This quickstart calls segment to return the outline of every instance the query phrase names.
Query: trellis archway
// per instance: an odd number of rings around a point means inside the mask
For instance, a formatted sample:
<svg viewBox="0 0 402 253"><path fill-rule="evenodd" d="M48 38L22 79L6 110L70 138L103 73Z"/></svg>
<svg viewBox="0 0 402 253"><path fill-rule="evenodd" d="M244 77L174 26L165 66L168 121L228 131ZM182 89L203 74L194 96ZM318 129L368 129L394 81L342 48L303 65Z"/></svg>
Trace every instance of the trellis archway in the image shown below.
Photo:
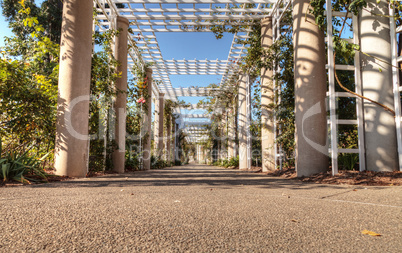
<svg viewBox="0 0 402 253"><path fill-rule="evenodd" d="M308 17L313 19L307 11L309 1L294 1L282 0L274 1L252 0L203 0L199 1L181 0L108 0L82 1L70 0L65 2L64 17L64 42L74 42L78 36L84 45L62 42L62 54L68 55L61 64L61 73L66 75L61 81L61 91L66 87L69 93L65 96L60 92L60 110L56 164L59 173L82 176L86 166L87 140L73 135L67 129L75 124L65 120L65 116L76 98L89 94L87 90L71 91L71 87L76 83L86 84L88 77L87 70L90 26L88 15L93 6L97 9L97 29L104 31L108 29L120 29L131 33L127 38L129 60L122 63L122 67L140 66L145 69L148 63L154 63L151 71L147 71L150 82L149 94L157 99L163 97L175 101L178 96L204 96L213 93L215 89L199 88L175 88L168 75L188 74L193 75L222 75L219 89L223 88L233 74L238 74L239 68L231 63L242 59L247 53L247 46L238 43L238 40L246 40L249 36L250 29L245 26L253 21L266 19L267 32L266 36L272 38L267 40L265 46L280 38L283 31L280 26L284 13L293 4L294 29L295 60L295 65L301 64L306 67L306 61L315 63L320 69L307 74L303 73L296 78L300 78L299 93L301 104L295 104L304 108L300 111L296 111L296 124L299 128L297 140L296 156L299 175L308 175L328 168L328 154L331 154L333 173L337 172L337 155L341 152L356 152L360 154L361 170L365 169L364 133L361 101L357 100L358 119L351 121L336 119L336 98L347 95L335 91L335 83L332 76L334 69L359 70L360 59L355 59L355 66L336 66L331 59L332 33L327 34L329 60L325 58L324 34L310 22L305 22ZM164 59L157 40L157 34L164 32L211 32L211 26L224 25L239 28L235 34L227 59L184 60ZM239 137L240 169L250 168L250 153L251 143L249 130L250 100L250 81L244 72L239 79L240 94L239 99ZM267 163L263 169L275 169L282 156L281 152L275 141L279 129L276 125L274 113L268 110L264 115L266 121L263 136L267 136L264 158ZM210 115L184 115L179 107L175 112L179 117L179 128L183 128L188 136L186 140L196 142L204 138L203 131L195 130L188 126L208 124ZM359 150L338 150L337 145L338 132L336 126L340 124L353 124L359 127ZM402 150L400 120L399 82L394 70L394 105L396 113L396 130L399 147L399 159L401 159ZM328 136L325 103L327 90L325 89L326 75L325 65L327 65L329 76L330 137L331 149L325 144ZM306 113L320 102L320 119L310 121L311 126L304 126ZM75 106L81 121L85 119L86 105L82 103ZM396 46L394 33L389 42L392 47L395 65L400 59L396 55ZM272 91L262 95L270 98L263 103L278 102ZM206 120L184 123L184 118L198 118ZM85 59L78 68L72 67L79 60L74 57ZM267 81L271 80L273 74L264 69ZM318 141L311 141L305 136L315 136L319 133ZM124 129L117 127L116 135L125 135ZM329 11L328 16L346 14ZM71 72L80 71L80 76L72 77ZM356 86L356 93L362 94L360 84ZM391 153L396 152L396 143L391 145ZM311 92L318 89L319 96L312 96ZM155 139L161 139L160 131L156 131ZM81 132L85 132L85 123L79 127ZM306 81L314 84L309 91ZM124 114L122 114L120 125L124 124ZM150 139L148 145L144 148L150 152ZM123 144L119 152L126 151ZM307 36L298 41L298 36ZM331 1L327 1L327 6L331 6ZM78 56L74 50L82 52ZM74 151L71 150L73 146L78 148ZM159 122L163 121L163 117L159 117ZM280 87L275 82L273 87ZM149 113L148 122L152 121ZM392 28L399 33L400 29ZM314 52L320 47L319 53ZM148 99L149 107L152 100ZM306 105L303 101L310 101ZM356 75L361 76L357 70ZM357 19L354 24L359 24Z"/></svg>

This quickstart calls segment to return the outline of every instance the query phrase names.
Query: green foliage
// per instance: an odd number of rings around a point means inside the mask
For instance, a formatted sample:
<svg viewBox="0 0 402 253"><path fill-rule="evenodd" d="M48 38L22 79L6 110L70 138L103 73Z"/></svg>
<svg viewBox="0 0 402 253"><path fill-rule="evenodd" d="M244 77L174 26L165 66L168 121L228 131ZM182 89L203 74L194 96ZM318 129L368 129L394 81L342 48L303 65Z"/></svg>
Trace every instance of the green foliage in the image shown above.
<svg viewBox="0 0 402 253"><path fill-rule="evenodd" d="M327 0L311 0L310 2L310 6L309 11L315 18L315 22L321 29L325 29L326 27L326 18L324 14L325 8L324 8L326 1Z"/></svg>
<svg viewBox="0 0 402 253"><path fill-rule="evenodd" d="M237 168L239 165L239 156L238 156L227 159L219 159L215 162L212 164L215 166L219 166L227 168L232 167L233 167Z"/></svg>
<svg viewBox="0 0 402 253"><path fill-rule="evenodd" d="M337 1L336 5L341 3L345 5L346 4L350 3L349 6L348 10L352 12L355 15L357 15L362 8L367 6L367 2L364 0L358 0L348 1L342 0L344 1Z"/></svg>
<svg viewBox="0 0 402 253"><path fill-rule="evenodd" d="M356 170L359 160L359 155L354 153L343 153L338 155L338 165L340 169L347 170Z"/></svg>
<svg viewBox="0 0 402 253"><path fill-rule="evenodd" d="M210 30L214 33L216 38L219 39L223 38L224 33L231 33L233 34L237 32L241 29L248 28L256 24L251 20L212 20L216 24L210 27ZM233 10L238 9L245 9L254 8L257 6L254 4L250 4L245 3L241 4L231 4L225 7ZM186 26L185 28L191 28L195 30L202 28L202 26ZM234 11L230 12L224 13L230 15L235 15L239 13ZM250 15L265 15L269 13L250 13ZM223 14L219 10L219 6L213 14ZM265 5L271 5L269 4L262 4Z"/></svg>
<svg viewBox="0 0 402 253"><path fill-rule="evenodd" d="M191 150L195 150L195 146L191 143L187 142L186 138L186 134L183 133L183 131L179 130L177 137L178 144L180 148L179 149L178 156L179 154L181 164L188 164L189 160L189 153Z"/></svg>
<svg viewBox="0 0 402 253"><path fill-rule="evenodd" d="M46 37L54 44L59 44L61 32L62 14L62 6L63 8L62 0L45 0L39 8L33 0L18 1L14 0L1 0L2 12L8 22L11 29L15 36L15 41L19 41L19 47L14 48L15 51L15 55L25 55L30 53L31 34L38 31L38 27L41 27L41 32L45 32Z"/></svg>
<svg viewBox="0 0 402 253"><path fill-rule="evenodd" d="M358 131L351 126L344 126L342 127L344 128L339 130L343 133L341 135L340 133L338 148L345 149L354 149L358 148ZM338 165L340 169L349 170L353 170L357 169L357 167L359 160L359 154L353 153L343 153L338 155Z"/></svg>
<svg viewBox="0 0 402 253"><path fill-rule="evenodd" d="M272 46L270 51L266 57L271 61L276 62L282 71L278 73L274 76L277 82L281 84L280 99L280 103L275 106L275 109L277 121L280 128L280 133L277 138L277 143L281 146L283 151L288 159L287 161L287 165L292 166L294 165L293 154L295 150L295 141L294 137L295 131L295 118L294 109L295 105L294 84L294 75L293 46L291 33L289 32Z"/></svg>
<svg viewBox="0 0 402 253"><path fill-rule="evenodd" d="M28 183L40 181L47 181L48 174L44 171L42 165L44 161L48 154L39 159L36 158L29 154L32 148L32 146L26 150L22 150L21 152L14 152L12 151L2 154L0 148L0 178L4 181L9 181L14 180L23 183Z"/></svg>
<svg viewBox="0 0 402 253"><path fill-rule="evenodd" d="M134 154L134 156L132 156L132 154L128 153L131 151L127 151L126 154L125 170L128 171L138 171L141 169L141 165L140 161L141 153L139 152Z"/></svg>
<svg viewBox="0 0 402 253"><path fill-rule="evenodd" d="M90 140L89 161L89 172L95 172L109 170L113 170L112 155L117 146L112 136L113 127L110 126L114 120L114 113L112 109L113 98L118 92L115 87L114 84L121 74L116 71L119 63L113 56L112 43L114 37L118 35L118 31L113 30L109 30L103 33L95 32L93 38L95 45L99 46L101 50L92 53L91 80L90 88L92 97L90 103L89 134L94 137Z"/></svg>
<svg viewBox="0 0 402 253"><path fill-rule="evenodd" d="M20 23L18 28L21 33L10 38L6 38L6 46L0 49L0 102L0 133L8 150L14 150L29 143L35 142L36 144L32 152L35 151L39 157L52 150L54 146L57 97L58 67L58 62L59 46L48 37L49 32L39 23L37 18L32 13L35 7L30 8L24 5L20 1L18 6L14 11ZM47 157L49 161L52 160L52 154ZM14 12L8 9L4 11ZM28 2L30 6L33 3ZM27 35L22 37L21 34Z"/></svg>
<svg viewBox="0 0 402 253"><path fill-rule="evenodd" d="M148 79L148 78L146 74L146 69L148 69L152 64L153 63L149 63L144 66L138 65L139 64L134 64L134 65L131 72L134 74L134 78L130 80L129 87L128 86L129 91L129 95L132 99L133 104L134 103L138 103L141 107L144 112L148 111L146 100L147 102L150 98L150 94L148 94L148 86L153 84Z"/></svg>
<svg viewBox="0 0 402 253"><path fill-rule="evenodd" d="M161 169L167 167L171 166L170 165L167 161L163 160L161 157L152 155L151 158L151 168L154 169Z"/></svg>

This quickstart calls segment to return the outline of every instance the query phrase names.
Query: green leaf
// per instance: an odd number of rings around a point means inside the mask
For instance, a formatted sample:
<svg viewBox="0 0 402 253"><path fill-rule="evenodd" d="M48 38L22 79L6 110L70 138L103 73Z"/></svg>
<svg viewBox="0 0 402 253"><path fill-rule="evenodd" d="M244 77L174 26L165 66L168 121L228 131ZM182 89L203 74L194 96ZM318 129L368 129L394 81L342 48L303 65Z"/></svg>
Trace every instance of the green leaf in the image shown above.
<svg viewBox="0 0 402 253"><path fill-rule="evenodd" d="M2 168L3 181L6 181L8 176L10 167L10 163L6 163L8 164L4 164L3 163Z"/></svg>

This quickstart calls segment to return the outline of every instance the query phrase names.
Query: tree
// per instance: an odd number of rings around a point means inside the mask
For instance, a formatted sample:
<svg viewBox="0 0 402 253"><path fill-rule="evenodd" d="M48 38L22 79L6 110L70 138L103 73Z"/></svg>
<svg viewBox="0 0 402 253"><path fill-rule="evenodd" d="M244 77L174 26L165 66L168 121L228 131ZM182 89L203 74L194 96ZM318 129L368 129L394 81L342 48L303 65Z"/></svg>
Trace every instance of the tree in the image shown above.
<svg viewBox="0 0 402 253"><path fill-rule="evenodd" d="M51 40L53 42L59 44L60 42L61 29L63 4L62 0L45 0L39 8L35 3L34 0L25 0L24 3L25 7L30 9L30 15L37 17L38 23L45 30L47 35ZM9 25L15 35L20 39L27 39L32 31L32 29L26 27L23 23L24 15L18 12L22 9L22 1L8 0L2 0L0 1L3 11L3 15L9 23Z"/></svg>
<svg viewBox="0 0 402 253"><path fill-rule="evenodd" d="M17 35L7 39L8 44L1 49L0 70L0 108L1 112L0 119L2 141L4 142L6 149L3 151L11 150L26 146L30 143L35 143L35 148L31 151L39 153L47 153L54 148L55 132L55 125L57 98L58 62L59 47L46 36L46 30L40 25L38 20L32 13L30 7L32 3L28 0L26 6L24 1L19 1L20 6L17 13L13 12L13 8L8 8L9 13L13 13L15 17L18 16L18 22L22 24L15 32L21 29L24 31L24 36ZM18 54L18 52L24 52L25 54ZM24 47L23 51L19 50ZM31 31L28 36L28 31Z"/></svg>

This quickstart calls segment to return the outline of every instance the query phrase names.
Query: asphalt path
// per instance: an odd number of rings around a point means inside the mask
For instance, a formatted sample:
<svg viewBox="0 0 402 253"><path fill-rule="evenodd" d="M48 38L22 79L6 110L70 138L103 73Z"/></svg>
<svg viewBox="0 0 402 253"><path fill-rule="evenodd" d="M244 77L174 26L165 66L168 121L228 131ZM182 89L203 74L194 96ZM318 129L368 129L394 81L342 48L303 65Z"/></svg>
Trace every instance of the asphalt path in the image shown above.
<svg viewBox="0 0 402 253"><path fill-rule="evenodd" d="M189 165L163 169L72 180L32 186L0 188L0 252L281 252L402 252L402 187L378 187L310 184L297 181L268 177L262 174L231 170L202 165ZM374 231L382 236L364 235L363 230Z"/></svg>

